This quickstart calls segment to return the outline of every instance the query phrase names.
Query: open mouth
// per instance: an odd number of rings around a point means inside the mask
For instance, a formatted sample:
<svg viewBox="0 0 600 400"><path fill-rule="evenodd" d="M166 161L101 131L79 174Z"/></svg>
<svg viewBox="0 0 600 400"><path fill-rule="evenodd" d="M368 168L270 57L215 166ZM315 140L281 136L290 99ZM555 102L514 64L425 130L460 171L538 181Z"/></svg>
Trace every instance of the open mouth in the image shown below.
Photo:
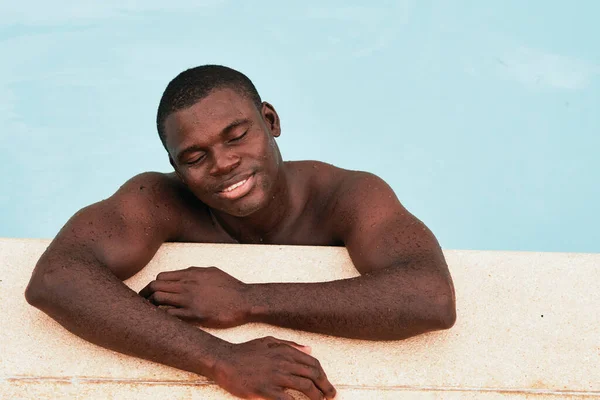
<svg viewBox="0 0 600 400"><path fill-rule="evenodd" d="M245 195L253 188L254 184L255 178L254 174L241 181L237 182L218 192L217 193L218 196L223 198L230 199L236 199L241 197Z"/></svg>

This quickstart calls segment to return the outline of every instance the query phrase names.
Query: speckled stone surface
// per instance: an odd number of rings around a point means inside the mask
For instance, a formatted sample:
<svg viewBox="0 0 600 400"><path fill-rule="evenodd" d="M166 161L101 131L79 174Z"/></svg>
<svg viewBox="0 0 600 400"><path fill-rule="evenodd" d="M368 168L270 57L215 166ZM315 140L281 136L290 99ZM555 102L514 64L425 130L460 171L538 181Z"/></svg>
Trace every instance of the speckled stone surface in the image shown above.
<svg viewBox="0 0 600 400"><path fill-rule="evenodd" d="M339 399L381 399L562 398L600 397L600 291L597 287L600 280L600 254L457 251L445 251L457 292L458 321L452 329L394 342L373 342L343 339L254 324L227 330L209 330L214 334L231 341L238 342L269 335L310 345L339 392ZM51 319L26 303L23 293L35 263L48 244L47 240L0 239L0 332L0 399L113 398L227 399L232 397L202 377L102 349L72 335ZM160 271L214 265L246 282L312 282L346 278L357 275L344 248L288 246L165 244L145 270L126 282L134 289L140 289Z"/></svg>

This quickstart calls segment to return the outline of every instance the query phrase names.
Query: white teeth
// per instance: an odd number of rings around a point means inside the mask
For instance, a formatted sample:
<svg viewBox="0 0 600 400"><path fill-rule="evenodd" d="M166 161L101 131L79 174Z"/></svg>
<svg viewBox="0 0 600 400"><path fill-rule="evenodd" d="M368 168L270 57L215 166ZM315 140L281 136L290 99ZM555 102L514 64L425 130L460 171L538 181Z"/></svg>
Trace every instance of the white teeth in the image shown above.
<svg viewBox="0 0 600 400"><path fill-rule="evenodd" d="M229 192L244 184L247 180L246 178L245 180L244 180L233 185L223 190L223 192Z"/></svg>

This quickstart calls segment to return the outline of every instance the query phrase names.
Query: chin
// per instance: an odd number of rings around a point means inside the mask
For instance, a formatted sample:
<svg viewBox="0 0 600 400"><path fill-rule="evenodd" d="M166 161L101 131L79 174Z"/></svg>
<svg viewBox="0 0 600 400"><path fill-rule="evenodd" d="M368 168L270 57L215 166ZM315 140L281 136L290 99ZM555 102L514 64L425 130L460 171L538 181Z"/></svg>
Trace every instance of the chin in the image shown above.
<svg viewBox="0 0 600 400"><path fill-rule="evenodd" d="M262 193L250 193L249 195L230 202L228 201L210 202L213 204L206 204L210 207L224 213L240 218L247 217L267 207L268 207L267 197Z"/></svg>
<svg viewBox="0 0 600 400"><path fill-rule="evenodd" d="M265 208L267 205L260 201L248 201L230 208L229 210L222 210L231 215L242 218L247 217Z"/></svg>

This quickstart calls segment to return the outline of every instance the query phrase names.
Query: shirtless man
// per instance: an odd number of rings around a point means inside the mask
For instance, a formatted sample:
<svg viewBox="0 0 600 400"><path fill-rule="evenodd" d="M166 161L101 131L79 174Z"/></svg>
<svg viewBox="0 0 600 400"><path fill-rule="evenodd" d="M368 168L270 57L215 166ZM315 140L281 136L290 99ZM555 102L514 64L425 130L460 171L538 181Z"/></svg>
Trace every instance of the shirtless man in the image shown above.
<svg viewBox="0 0 600 400"><path fill-rule="evenodd" d="M182 72L167 86L158 108L157 127L175 173L166 174L150 172L133 177L109 198L82 209L69 220L38 261L25 294L27 301L59 322L71 332L97 345L208 377L229 392L243 398L292 399L285 389L299 390L311 399L332 398L336 392L317 360L302 345L270 337L239 344L228 343L193 326L232 327L253 321L324 334L374 340L394 340L451 327L455 320L455 299L452 281L442 251L430 230L402 206L391 189L381 178L365 172L345 170L316 161L283 162L275 140L281 133L279 116L272 105L262 101L250 80L240 72L221 66L202 66ZM360 277L321 283L244 284L216 267L196 267L161 273L138 294L121 282L144 268L164 242L176 242L346 246Z"/></svg>

